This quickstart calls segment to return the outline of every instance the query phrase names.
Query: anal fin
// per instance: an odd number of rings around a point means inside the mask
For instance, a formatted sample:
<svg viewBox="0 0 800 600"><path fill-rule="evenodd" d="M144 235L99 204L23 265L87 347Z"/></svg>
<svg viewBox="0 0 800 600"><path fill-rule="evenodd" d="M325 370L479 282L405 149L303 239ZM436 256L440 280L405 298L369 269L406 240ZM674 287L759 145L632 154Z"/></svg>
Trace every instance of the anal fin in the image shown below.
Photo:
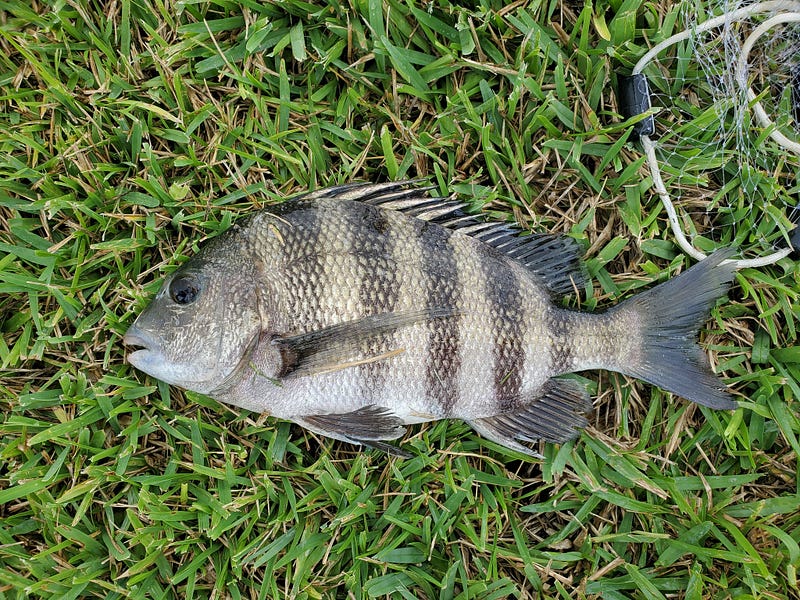
<svg viewBox="0 0 800 600"><path fill-rule="evenodd" d="M481 435L497 443L517 451L537 457L541 457L537 453L519 442L535 442L541 440L560 443L573 439L588 423L585 415L591 411L591 400L586 390L573 380L556 378L549 381L544 388L540 396L530 401L523 409L493 416L471 420L469 424Z"/></svg>

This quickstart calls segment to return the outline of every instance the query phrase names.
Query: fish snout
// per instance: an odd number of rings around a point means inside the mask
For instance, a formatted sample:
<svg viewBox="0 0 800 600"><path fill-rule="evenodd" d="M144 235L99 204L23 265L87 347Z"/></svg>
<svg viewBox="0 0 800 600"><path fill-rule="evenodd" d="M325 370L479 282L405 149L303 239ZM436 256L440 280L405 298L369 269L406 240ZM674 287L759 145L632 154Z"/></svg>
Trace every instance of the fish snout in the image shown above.
<svg viewBox="0 0 800 600"><path fill-rule="evenodd" d="M156 342L152 336L146 332L138 328L135 323L129 327L122 339L123 344L135 350L127 354L127 362L134 366L139 368L147 362L148 358L152 358L157 346Z"/></svg>
<svg viewBox="0 0 800 600"><path fill-rule="evenodd" d="M134 324L129 327L122 339L124 345L129 346L138 346L147 348L150 340L147 339L147 335L141 330Z"/></svg>

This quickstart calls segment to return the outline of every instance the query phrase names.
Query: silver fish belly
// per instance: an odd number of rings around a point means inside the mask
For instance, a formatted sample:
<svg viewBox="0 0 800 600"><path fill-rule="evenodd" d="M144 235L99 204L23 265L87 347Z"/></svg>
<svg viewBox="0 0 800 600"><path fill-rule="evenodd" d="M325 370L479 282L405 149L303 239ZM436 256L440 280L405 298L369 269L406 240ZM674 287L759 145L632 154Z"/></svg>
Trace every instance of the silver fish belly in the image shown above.
<svg viewBox="0 0 800 600"><path fill-rule="evenodd" d="M578 246L572 239L550 235L523 235L511 225L488 222L464 213L461 203L428 196L405 183L342 185L305 195L256 214L206 245L200 253L167 278L161 291L131 327L124 342L142 348L128 357L133 365L172 384L202 392L229 404L293 421L328 437L395 450L384 442L402 436L407 424L447 418L465 419L481 434L509 448L532 454L526 443L542 439L561 442L577 435L592 404L586 390L559 375L598 367L629 374L716 409L736 406L694 342L716 299L725 293L734 275L724 252L717 253L675 278L598 315L565 310L554 305L553 299L583 285Z"/></svg>

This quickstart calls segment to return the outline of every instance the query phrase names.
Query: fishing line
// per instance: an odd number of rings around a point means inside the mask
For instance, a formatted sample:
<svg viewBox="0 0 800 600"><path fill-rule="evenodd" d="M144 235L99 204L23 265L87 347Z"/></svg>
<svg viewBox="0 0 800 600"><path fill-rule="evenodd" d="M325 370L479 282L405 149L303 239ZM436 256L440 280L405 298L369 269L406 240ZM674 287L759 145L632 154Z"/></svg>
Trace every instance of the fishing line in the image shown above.
<svg viewBox="0 0 800 600"><path fill-rule="evenodd" d="M782 132L786 125L778 126L761 103L769 90L758 95L751 84L751 53L761 38L777 27L800 22L800 0L770 0L726 11L718 16L692 26L658 43L637 61L630 77L620 79L620 112L627 117L648 114L635 124L632 137L640 141L650 170L654 188L664 207L676 242L685 253L700 261L708 255L689 240L664 180L657 152L660 143L655 140L656 125L651 105L649 79L642 73L664 51L682 42L694 43L694 60L700 63L703 50L710 58L713 44L702 41L699 36L716 29L723 29L719 36L729 36L717 45L723 58L720 65L701 64L707 76L701 87L709 88L721 105L717 108L720 131L724 129L725 111L749 110L765 134L785 152L780 160L792 155L800 159L800 143ZM731 261L739 268L768 266L800 249L800 226L788 231L787 222L800 215L800 204L791 213L783 216L784 223L774 232L765 227L766 233L741 232L738 243L748 235L762 235L765 241L779 238L788 243L786 248L777 249L774 241L762 244L762 248L755 251L760 256ZM730 170L732 160L746 161L751 158L743 144L745 128L749 125L749 118L735 115L738 148L729 149L720 141L720 157L715 159L701 155L712 146L697 144L694 154L711 163L717 162L720 170ZM787 55L771 61L785 69L784 62L792 63L789 86L794 109L786 112L793 113L796 127L800 118L800 108L797 104L800 93L800 64L796 63L800 50L795 46L789 48ZM752 29L740 45L729 37L741 34L732 30L732 25L747 22L764 13L775 13ZM766 171L763 161L750 168L750 172ZM692 170L690 157L686 162L686 174ZM741 193L747 196L747 186L743 186ZM730 218L735 225L735 209ZM763 145L763 134L757 144ZM766 202L762 209L771 208ZM691 150L684 155L693 156ZM759 185L749 186L757 190ZM784 200L788 212L789 203Z"/></svg>

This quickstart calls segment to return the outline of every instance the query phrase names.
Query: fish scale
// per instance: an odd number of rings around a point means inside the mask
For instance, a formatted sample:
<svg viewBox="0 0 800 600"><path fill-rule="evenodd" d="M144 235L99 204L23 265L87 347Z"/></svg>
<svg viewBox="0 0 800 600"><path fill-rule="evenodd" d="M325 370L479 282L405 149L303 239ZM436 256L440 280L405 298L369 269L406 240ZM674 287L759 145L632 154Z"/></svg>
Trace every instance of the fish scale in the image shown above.
<svg viewBox="0 0 800 600"><path fill-rule="evenodd" d="M390 229L390 225L383 211L375 210L370 212L367 222L376 242L360 253L358 282L360 299L366 315L371 314L391 313L397 309L403 276L396 271L394 255L395 250L394 237L386 234ZM381 397L390 365L384 361L377 361L357 366L361 378L364 402L370 404L372 397ZM394 334L380 337L372 342L371 347L362 350L363 355L382 355L391 351L395 346Z"/></svg>
<svg viewBox="0 0 800 600"><path fill-rule="evenodd" d="M553 371L568 373L572 371L574 366L573 349L573 344L566 342L574 338L574 334L570 331L570 320L563 318L563 312L552 310L547 312L547 327L550 332L552 342L550 346L550 363Z"/></svg>
<svg viewBox="0 0 800 600"><path fill-rule="evenodd" d="M387 268L393 271L395 280L392 289L391 310L400 312L412 310L426 302L429 289L429 279L419 276L426 268L415 223L393 220L392 215L374 207L370 207L369 212L377 211L384 216L380 229L387 239L391 239L392 253L386 257L389 261ZM384 398L396 393L393 378L396 374L393 364L401 363L405 371L415 375L407 378L405 383L408 394L418 398L426 398L428 391L425 377L429 353L428 346L430 342L427 323L420 323L415 326L398 329L379 351L385 352L390 349L417 348L418 352L411 353L403 352L402 356L395 357L389 361L376 362L373 368L381 368L381 393ZM429 414L427 407L423 408L418 407L418 412Z"/></svg>
<svg viewBox="0 0 800 600"><path fill-rule="evenodd" d="M428 326L428 337L425 364L425 381L426 397L429 403L429 411L433 414L445 416L450 415L459 397L458 380L461 366L460 319L457 315L450 318L429 321ZM422 258L422 273L425 273L426 307L450 306L457 314L464 309L462 297L463 276L459 271L454 253L451 247L449 233L445 228L419 227L416 239Z"/></svg>
<svg viewBox="0 0 800 600"><path fill-rule="evenodd" d="M526 367L525 362L527 344L537 340L531 330L535 328L536 305L532 300L527 312L524 310L521 296L520 283L515 269L510 268L498 276L494 260L482 260L484 276L495 283L488 288L492 312L491 326L493 337L493 390L499 412L507 412L516 407L523 388L522 382ZM530 387L541 385L544 381L534 381Z"/></svg>
<svg viewBox="0 0 800 600"><path fill-rule="evenodd" d="M565 310L554 301L584 281L575 240L546 234L524 235L510 224L496 224L468 214L458 202L430 197L407 183L343 185L308 194L257 213L214 240L167 278L161 291L125 334L124 343L140 348L127 357L134 366L164 381L210 395L229 404L291 420L328 437L403 452L385 442L402 436L407 424L446 418L466 419L481 435L516 451L533 453L527 443L542 439L559 442L571 438L584 426L591 403L586 390L560 374L602 367L629 374L716 409L736 407L724 385L715 377L695 341L709 310L731 283L734 269L725 261L731 252L718 252L681 275L597 315Z"/></svg>

